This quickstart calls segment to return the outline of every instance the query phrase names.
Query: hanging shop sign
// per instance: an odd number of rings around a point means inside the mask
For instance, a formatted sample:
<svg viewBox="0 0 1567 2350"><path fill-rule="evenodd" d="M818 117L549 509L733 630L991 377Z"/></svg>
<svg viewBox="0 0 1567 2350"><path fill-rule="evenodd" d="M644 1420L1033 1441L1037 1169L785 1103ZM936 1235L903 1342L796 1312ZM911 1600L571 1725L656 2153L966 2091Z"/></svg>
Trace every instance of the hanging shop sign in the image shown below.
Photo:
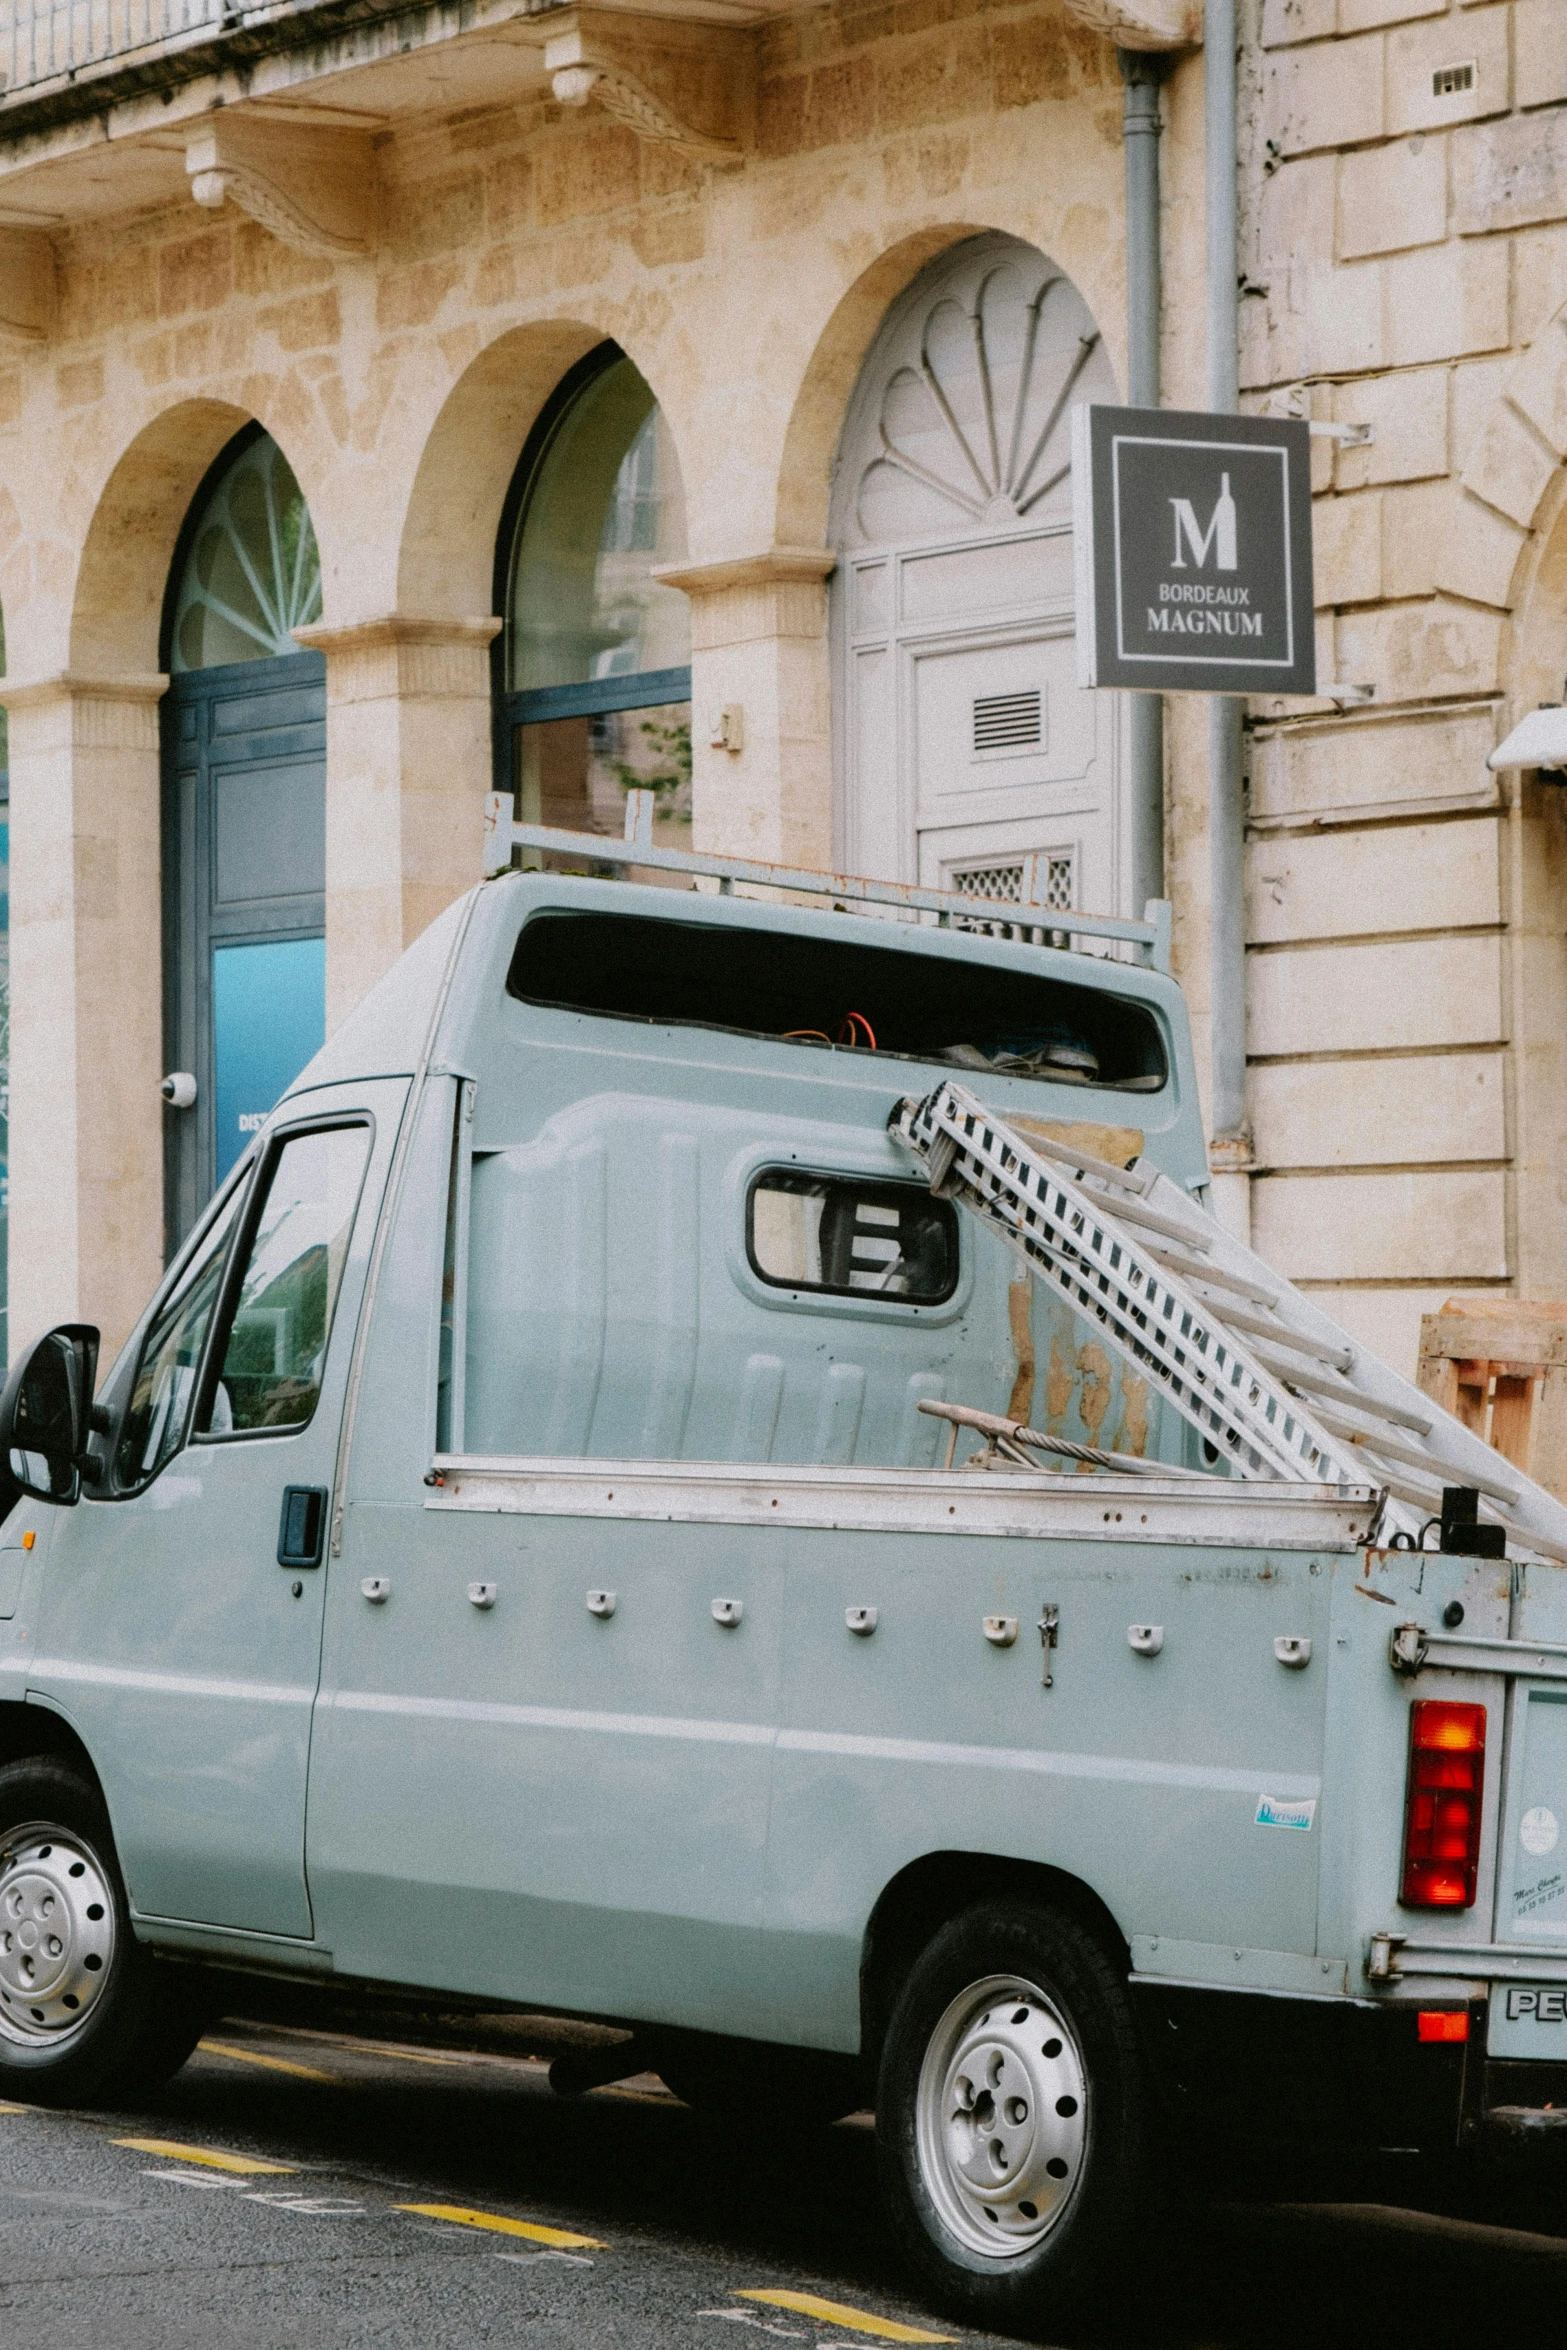
<svg viewBox="0 0 1567 2350"><path fill-rule="evenodd" d="M1073 410L1073 476L1079 685L1165 692L1311 695L1316 691L1310 522L1310 438L1305 421L1082 404Z"/></svg>

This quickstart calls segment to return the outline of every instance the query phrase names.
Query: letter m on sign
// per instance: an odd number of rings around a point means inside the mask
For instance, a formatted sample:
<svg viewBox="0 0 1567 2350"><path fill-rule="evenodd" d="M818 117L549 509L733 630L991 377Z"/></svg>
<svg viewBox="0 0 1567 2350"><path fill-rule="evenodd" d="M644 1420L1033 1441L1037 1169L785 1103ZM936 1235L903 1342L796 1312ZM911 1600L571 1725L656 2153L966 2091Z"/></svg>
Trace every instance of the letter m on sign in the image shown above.
<svg viewBox="0 0 1567 2350"><path fill-rule="evenodd" d="M1221 478L1221 492L1210 516L1206 531L1200 531L1192 502L1184 498L1171 498L1175 539L1172 569L1187 569L1183 547L1189 552L1194 566L1205 569L1210 552L1214 554L1216 570L1234 572L1238 567L1236 510L1230 491L1230 476L1226 473Z"/></svg>

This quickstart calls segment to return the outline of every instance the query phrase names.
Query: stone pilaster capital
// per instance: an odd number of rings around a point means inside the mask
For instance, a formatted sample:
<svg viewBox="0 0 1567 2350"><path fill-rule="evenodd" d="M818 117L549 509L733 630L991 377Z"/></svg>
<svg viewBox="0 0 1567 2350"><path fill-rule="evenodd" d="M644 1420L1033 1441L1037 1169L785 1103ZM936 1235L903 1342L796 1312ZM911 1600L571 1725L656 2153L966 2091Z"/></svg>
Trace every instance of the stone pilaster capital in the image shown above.
<svg viewBox="0 0 1567 2350"><path fill-rule="evenodd" d="M743 589L803 584L820 585L836 567L838 557L831 550L773 547L756 553L655 568L655 579L697 598Z"/></svg>
<svg viewBox="0 0 1567 2350"><path fill-rule="evenodd" d="M296 642L327 657L328 704L429 700L469 700L489 692L489 647L503 624L497 617L451 618L388 614L341 626L315 624L292 631Z"/></svg>
<svg viewBox="0 0 1567 2350"><path fill-rule="evenodd" d="M63 671L32 679L0 680L0 705L12 713L56 702L85 701L155 704L169 688L169 676L155 673L103 674Z"/></svg>
<svg viewBox="0 0 1567 2350"><path fill-rule="evenodd" d="M463 619L390 614L342 625L313 624L291 631L295 641L305 648L321 651L330 662L336 656L407 645L488 647L504 623L495 616Z"/></svg>

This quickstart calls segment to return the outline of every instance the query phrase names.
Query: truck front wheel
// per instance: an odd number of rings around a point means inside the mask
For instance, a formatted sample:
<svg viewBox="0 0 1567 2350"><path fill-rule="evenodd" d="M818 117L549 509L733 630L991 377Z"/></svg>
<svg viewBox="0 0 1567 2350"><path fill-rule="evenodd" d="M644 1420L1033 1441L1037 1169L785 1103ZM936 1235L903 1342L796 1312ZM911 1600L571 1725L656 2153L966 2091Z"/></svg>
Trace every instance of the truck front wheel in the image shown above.
<svg viewBox="0 0 1567 2350"><path fill-rule="evenodd" d="M166 1971L135 1943L104 1804L90 1783L54 1758L36 1758L0 1768L0 2088L33 2102L88 2104L153 2088L178 2069L194 2046L204 2022L187 1980L183 1999Z"/></svg>
<svg viewBox="0 0 1567 2350"><path fill-rule="evenodd" d="M1059 2325L1092 2309L1123 2272L1131 2238L1148 2219L1150 2117L1130 2008L1121 1976L1100 1944L1071 1917L1042 1907L997 1903L974 1908L944 1926L915 1962L895 2006L883 2051L877 2103L878 2150L884 2197L903 2248L936 2301L970 2323L1006 2333Z"/></svg>

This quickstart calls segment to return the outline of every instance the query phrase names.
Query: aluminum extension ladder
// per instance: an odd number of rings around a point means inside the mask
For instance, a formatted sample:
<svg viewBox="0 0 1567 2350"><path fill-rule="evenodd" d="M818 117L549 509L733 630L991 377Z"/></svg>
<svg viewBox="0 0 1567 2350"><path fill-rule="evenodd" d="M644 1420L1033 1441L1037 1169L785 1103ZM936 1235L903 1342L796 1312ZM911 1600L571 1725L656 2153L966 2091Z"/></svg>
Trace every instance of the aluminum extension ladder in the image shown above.
<svg viewBox="0 0 1567 2350"><path fill-rule="evenodd" d="M932 1189L988 1221L1021 1254L1031 1273L1061 1298L1209 1441L1238 1477L1381 1487L1383 1498L1376 1537L1413 1536L1440 1511L1444 1485L1477 1488L1482 1521L1503 1523L1516 1550L1567 1563L1567 1508L1350 1337L1204 1211L1178 1183L1152 1167L1117 1168L1066 1144L1021 1133L951 1080L924 1099L905 1098L889 1120L889 1132L927 1167Z"/></svg>

